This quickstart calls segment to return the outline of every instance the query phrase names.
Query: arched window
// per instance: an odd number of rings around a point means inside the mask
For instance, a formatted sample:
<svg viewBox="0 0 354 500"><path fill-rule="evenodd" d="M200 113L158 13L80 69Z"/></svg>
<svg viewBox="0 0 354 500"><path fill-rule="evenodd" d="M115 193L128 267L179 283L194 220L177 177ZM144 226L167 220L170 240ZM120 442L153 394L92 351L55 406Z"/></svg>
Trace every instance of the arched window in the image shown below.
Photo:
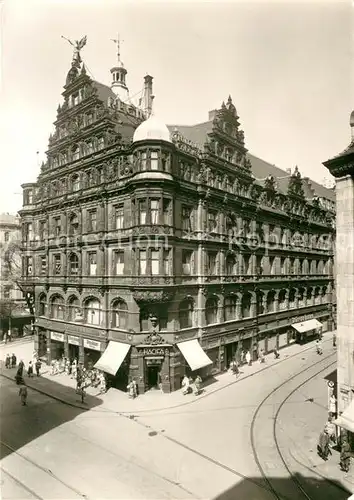
<svg viewBox="0 0 354 500"><path fill-rule="evenodd" d="M300 307L305 305L304 301L305 295L305 290L302 288L301 287L298 291L298 306Z"/></svg>
<svg viewBox="0 0 354 500"><path fill-rule="evenodd" d="M325 285L322 290L322 303L327 303L328 301L328 289Z"/></svg>
<svg viewBox="0 0 354 500"><path fill-rule="evenodd" d="M324 274L324 264L323 260L320 260L318 263L317 270L317 274Z"/></svg>
<svg viewBox="0 0 354 500"><path fill-rule="evenodd" d="M189 328L193 326L194 302L190 299L186 299L181 302L179 306L179 321L180 329Z"/></svg>
<svg viewBox="0 0 354 500"><path fill-rule="evenodd" d="M60 296L56 296L52 298L51 303L51 318L63 320L64 318L64 299Z"/></svg>
<svg viewBox="0 0 354 500"><path fill-rule="evenodd" d="M289 296L289 308L294 308L296 305L296 290L294 289L290 289Z"/></svg>
<svg viewBox="0 0 354 500"><path fill-rule="evenodd" d="M76 214L72 214L69 219L69 235L71 236L78 235L79 231L79 220L77 215Z"/></svg>
<svg viewBox="0 0 354 500"><path fill-rule="evenodd" d="M226 275L231 276L235 275L235 270L236 264L235 257L232 255L228 255L226 259Z"/></svg>
<svg viewBox="0 0 354 500"><path fill-rule="evenodd" d="M257 295L257 314L260 315L260 314L264 314L264 293L262 292L258 292Z"/></svg>
<svg viewBox="0 0 354 500"><path fill-rule="evenodd" d="M78 314L80 314L80 305L79 300L77 297L73 296L69 299L68 303L69 315L69 321L75 321L75 318L76 320Z"/></svg>
<svg viewBox="0 0 354 500"><path fill-rule="evenodd" d="M245 293L242 297L241 306L241 310L242 316L243 318L248 317L251 315L251 294L247 293Z"/></svg>
<svg viewBox="0 0 354 500"><path fill-rule="evenodd" d="M45 294L41 294L39 298L39 316L46 316L47 314L47 298Z"/></svg>
<svg viewBox="0 0 354 500"><path fill-rule="evenodd" d="M320 304L321 302L321 297L320 288L318 287L315 288L314 297L314 303L316 304Z"/></svg>
<svg viewBox="0 0 354 500"><path fill-rule="evenodd" d="M104 148L104 138L101 136L97 138L97 149L99 150L103 148Z"/></svg>
<svg viewBox="0 0 354 500"><path fill-rule="evenodd" d="M88 155L93 153L94 152L94 148L92 140L88 140L85 144L86 154Z"/></svg>
<svg viewBox="0 0 354 500"><path fill-rule="evenodd" d="M218 306L217 299L213 297L211 297L207 299L205 306L205 315L206 323L207 325L215 323L217 323L217 314Z"/></svg>
<svg viewBox="0 0 354 500"><path fill-rule="evenodd" d="M111 328L119 328L124 330L128 330L128 307L125 301L121 299L113 301L112 305Z"/></svg>
<svg viewBox="0 0 354 500"><path fill-rule="evenodd" d="M78 275L79 271L79 259L77 255L78 254L72 253L69 258L69 274L72 275Z"/></svg>
<svg viewBox="0 0 354 500"><path fill-rule="evenodd" d="M85 303L84 309L85 313L85 322L92 325L100 325L101 323L101 314L102 316L101 304L99 300L94 298L90 298L92 299L88 299Z"/></svg>
<svg viewBox="0 0 354 500"><path fill-rule="evenodd" d="M312 288L308 288L307 290L306 297L307 301L307 305L311 305L312 301L312 290L313 290Z"/></svg>
<svg viewBox="0 0 354 500"><path fill-rule="evenodd" d="M71 179L72 191L75 192L79 190L80 190L80 180L78 175L76 174L71 177Z"/></svg>
<svg viewBox="0 0 354 500"><path fill-rule="evenodd" d="M237 300L235 296L230 296L225 298L224 307L224 315L225 321L228 321L236 319L236 312Z"/></svg>
<svg viewBox="0 0 354 500"><path fill-rule="evenodd" d="M267 295L267 308L268 312L273 312L275 308L275 292L273 291L269 291Z"/></svg>
<svg viewBox="0 0 354 500"><path fill-rule="evenodd" d="M279 309L280 310L285 310L287 305L286 302L286 290L280 290L278 297Z"/></svg>
<svg viewBox="0 0 354 500"><path fill-rule="evenodd" d="M304 259L303 268L303 274L309 274L309 263L308 259Z"/></svg>
<svg viewBox="0 0 354 500"><path fill-rule="evenodd" d="M78 146L77 145L72 148L72 161L78 160L80 156L80 151Z"/></svg>

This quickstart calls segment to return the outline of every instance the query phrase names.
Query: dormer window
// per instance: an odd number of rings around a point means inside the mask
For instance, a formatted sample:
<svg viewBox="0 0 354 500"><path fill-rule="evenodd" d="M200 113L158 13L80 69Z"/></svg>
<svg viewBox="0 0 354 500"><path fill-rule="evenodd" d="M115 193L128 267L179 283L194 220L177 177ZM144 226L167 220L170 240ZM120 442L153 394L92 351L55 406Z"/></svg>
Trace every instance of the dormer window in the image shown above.
<svg viewBox="0 0 354 500"><path fill-rule="evenodd" d="M104 146L104 139L101 135L101 137L98 137L97 142L97 149L102 149Z"/></svg>
<svg viewBox="0 0 354 500"><path fill-rule="evenodd" d="M75 106L80 103L80 97L78 92L77 92L72 95L72 105Z"/></svg>
<svg viewBox="0 0 354 500"><path fill-rule="evenodd" d="M29 189L24 192L24 205L29 205L33 204L33 190Z"/></svg>
<svg viewBox="0 0 354 500"><path fill-rule="evenodd" d="M90 125L93 121L93 115L94 114L90 113L86 115L86 125Z"/></svg>

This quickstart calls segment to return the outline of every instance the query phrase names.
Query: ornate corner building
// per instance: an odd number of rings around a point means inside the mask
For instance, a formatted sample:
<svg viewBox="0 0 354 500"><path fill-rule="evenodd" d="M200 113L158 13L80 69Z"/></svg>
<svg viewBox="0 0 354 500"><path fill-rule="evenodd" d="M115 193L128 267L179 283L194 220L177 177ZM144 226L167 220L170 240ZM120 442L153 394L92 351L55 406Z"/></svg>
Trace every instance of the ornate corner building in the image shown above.
<svg viewBox="0 0 354 500"><path fill-rule="evenodd" d="M113 375L116 386L126 387L129 378L136 378L140 393L158 384L165 393L178 389L185 372L205 366L203 376L224 370L241 350L249 350L256 356L259 348L268 352L277 347L284 347L297 339L292 324L318 320L324 331L333 327L333 244L335 209L335 192L301 176L297 168L291 174L248 154L236 109L230 96L220 109L210 112L208 122L187 127L165 126L152 113L152 77L146 75L144 83L144 110L121 97L127 92L126 71L121 62L112 70L113 82L111 88L90 79L77 52L68 75L63 94L64 102L58 109L54 135L50 136L46 162L42 166L36 183L23 185L24 203L21 213L24 246L23 279L28 291L34 294L36 307L36 348L49 362L63 354L93 364L105 356L118 366L105 370ZM205 353L210 361L203 364Z"/></svg>

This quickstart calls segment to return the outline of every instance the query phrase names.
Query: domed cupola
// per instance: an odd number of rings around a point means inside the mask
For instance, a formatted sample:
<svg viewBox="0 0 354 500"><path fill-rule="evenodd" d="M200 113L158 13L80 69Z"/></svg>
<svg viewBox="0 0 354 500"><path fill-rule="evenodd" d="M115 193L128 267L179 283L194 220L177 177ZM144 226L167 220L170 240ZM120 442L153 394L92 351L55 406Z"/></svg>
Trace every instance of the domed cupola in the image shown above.
<svg viewBox="0 0 354 500"><path fill-rule="evenodd" d="M159 141L172 142L170 137L170 133L166 125L155 117L153 114L148 119L141 123L137 128L134 133L133 140L134 143L141 141Z"/></svg>

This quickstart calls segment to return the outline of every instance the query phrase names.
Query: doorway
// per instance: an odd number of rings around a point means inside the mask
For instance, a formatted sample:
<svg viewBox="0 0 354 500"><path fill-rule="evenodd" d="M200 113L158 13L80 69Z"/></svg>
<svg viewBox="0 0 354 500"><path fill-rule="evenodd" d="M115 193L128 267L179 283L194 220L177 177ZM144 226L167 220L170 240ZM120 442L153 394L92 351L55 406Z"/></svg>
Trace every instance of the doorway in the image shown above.
<svg viewBox="0 0 354 500"><path fill-rule="evenodd" d="M146 367L146 381L147 389L159 389L160 381L161 383L160 377L161 363L148 363Z"/></svg>

